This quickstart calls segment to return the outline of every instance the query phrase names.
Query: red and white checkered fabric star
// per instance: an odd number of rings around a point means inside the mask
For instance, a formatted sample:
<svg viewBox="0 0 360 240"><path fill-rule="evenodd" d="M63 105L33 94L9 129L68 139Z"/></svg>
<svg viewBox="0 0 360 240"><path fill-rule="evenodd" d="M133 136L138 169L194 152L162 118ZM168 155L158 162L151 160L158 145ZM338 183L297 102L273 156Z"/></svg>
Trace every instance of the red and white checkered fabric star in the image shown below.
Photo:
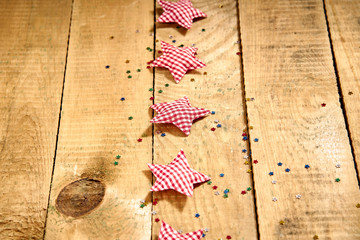
<svg viewBox="0 0 360 240"><path fill-rule="evenodd" d="M190 29L194 18L203 17L207 17L207 15L199 10L195 8L193 8L191 1L187 0L181 0L177 2L169 2L161 0L158 0L159 5L160 4L164 11L162 15L157 19L157 22L161 22L166 23L175 22L179 24L181 26L185 28Z"/></svg>
<svg viewBox="0 0 360 240"><path fill-rule="evenodd" d="M172 189L188 196L192 196L193 192L194 184L204 182L210 180L209 177L190 168L187 160L183 150L181 149L177 156L170 164L166 165L148 164L148 166L156 178L156 181L150 190L151 191L159 191Z"/></svg>
<svg viewBox="0 0 360 240"><path fill-rule="evenodd" d="M186 96L173 102L167 103L167 102L155 104L150 107L155 110L158 114L149 122L154 123L171 123L178 127L182 131L187 135L189 135L192 124L195 119L208 115L210 111L203 108L196 108L191 106L189 100Z"/></svg>
<svg viewBox="0 0 360 240"><path fill-rule="evenodd" d="M195 54L198 48L192 47L176 47L161 40L161 47L163 54L152 62L151 65L153 67L164 67L169 69L174 78L176 83L179 83L182 78L188 70L192 70L206 66L202 61L195 57Z"/></svg>
<svg viewBox="0 0 360 240"><path fill-rule="evenodd" d="M194 232L187 233L183 234L181 234L175 230L169 225L162 221L162 223L159 235L158 240L197 240L201 239L203 232L201 229Z"/></svg>

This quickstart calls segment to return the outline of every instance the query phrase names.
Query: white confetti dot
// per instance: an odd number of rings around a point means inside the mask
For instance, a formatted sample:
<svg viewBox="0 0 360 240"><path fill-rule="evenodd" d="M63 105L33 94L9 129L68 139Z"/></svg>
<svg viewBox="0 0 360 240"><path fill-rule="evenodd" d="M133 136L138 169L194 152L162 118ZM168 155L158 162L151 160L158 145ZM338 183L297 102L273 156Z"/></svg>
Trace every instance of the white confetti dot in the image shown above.
<svg viewBox="0 0 360 240"><path fill-rule="evenodd" d="M278 182L276 180L272 180L272 184L276 184Z"/></svg>
<svg viewBox="0 0 360 240"><path fill-rule="evenodd" d="M276 202L278 200L275 196L274 198L273 196L272 201Z"/></svg>

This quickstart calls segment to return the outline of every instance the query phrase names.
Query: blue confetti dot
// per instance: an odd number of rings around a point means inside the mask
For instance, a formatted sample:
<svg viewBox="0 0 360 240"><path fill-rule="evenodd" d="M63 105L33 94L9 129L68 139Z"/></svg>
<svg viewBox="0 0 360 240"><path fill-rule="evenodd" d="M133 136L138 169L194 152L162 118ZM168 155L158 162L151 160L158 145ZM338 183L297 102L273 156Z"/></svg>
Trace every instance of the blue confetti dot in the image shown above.
<svg viewBox="0 0 360 240"><path fill-rule="evenodd" d="M225 191L224 189L224 194L230 193L229 192L229 190L227 188Z"/></svg>
<svg viewBox="0 0 360 240"><path fill-rule="evenodd" d="M246 149L242 149L242 152L245 153L248 151Z"/></svg>
<svg viewBox="0 0 360 240"><path fill-rule="evenodd" d="M204 232L202 235L203 239L206 235Z"/></svg>
<svg viewBox="0 0 360 240"><path fill-rule="evenodd" d="M177 42L175 41L177 40L172 40L173 43Z"/></svg>
<svg viewBox="0 0 360 240"><path fill-rule="evenodd" d="M196 218L200 217L200 215L201 214L197 213L195 215Z"/></svg>
<svg viewBox="0 0 360 240"><path fill-rule="evenodd" d="M290 169L288 168L284 170L287 172L290 172Z"/></svg>
<svg viewBox="0 0 360 240"><path fill-rule="evenodd" d="M310 168L310 167L307 163L305 166L306 169Z"/></svg>
<svg viewBox="0 0 360 240"><path fill-rule="evenodd" d="M249 137L244 136L243 139L244 141L249 139L247 138Z"/></svg>
<svg viewBox="0 0 360 240"><path fill-rule="evenodd" d="M260 140L257 138L255 138L254 141L257 142Z"/></svg>
<svg viewBox="0 0 360 240"><path fill-rule="evenodd" d="M215 113L215 111L211 111L211 114L214 115Z"/></svg>
<svg viewBox="0 0 360 240"><path fill-rule="evenodd" d="M126 99L123 97L122 96L121 101L124 101Z"/></svg>
<svg viewBox="0 0 360 240"><path fill-rule="evenodd" d="M111 67L108 65L106 65L105 68L108 69Z"/></svg>
<svg viewBox="0 0 360 240"><path fill-rule="evenodd" d="M222 173L218 176L223 177L224 177L224 173Z"/></svg>
<svg viewBox="0 0 360 240"><path fill-rule="evenodd" d="M221 124L217 124L217 128L221 128L223 126Z"/></svg>
<svg viewBox="0 0 360 240"><path fill-rule="evenodd" d="M281 166L284 164L281 162L280 162L276 165Z"/></svg>
<svg viewBox="0 0 360 240"><path fill-rule="evenodd" d="M271 176L275 174L273 172L269 172L270 177Z"/></svg>
<svg viewBox="0 0 360 240"><path fill-rule="evenodd" d="M163 137L167 135L164 133L161 134L162 138Z"/></svg>

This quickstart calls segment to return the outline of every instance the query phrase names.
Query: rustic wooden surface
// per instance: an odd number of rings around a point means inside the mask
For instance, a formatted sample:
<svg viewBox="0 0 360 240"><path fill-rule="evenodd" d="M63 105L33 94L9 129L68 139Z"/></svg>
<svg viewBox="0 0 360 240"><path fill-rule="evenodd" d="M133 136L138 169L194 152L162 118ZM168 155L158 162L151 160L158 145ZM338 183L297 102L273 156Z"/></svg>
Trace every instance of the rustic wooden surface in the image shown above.
<svg viewBox="0 0 360 240"><path fill-rule="evenodd" d="M63 79L63 74L66 56L71 7L71 1L44 1L40 0L30 1L0 1L0 160L0 239L42 239L46 215L53 163Z"/></svg>
<svg viewBox="0 0 360 240"><path fill-rule="evenodd" d="M346 111L346 115L349 125L350 134L354 151L357 168L360 169L360 126L359 122L360 118L360 1L338 0L327 0L325 3L328 17L329 25L338 72L343 97Z"/></svg>
<svg viewBox="0 0 360 240"><path fill-rule="evenodd" d="M332 239L360 239L360 195L350 140L354 149L355 160L359 161L359 25L359 2L347 0L228 0L216 1L192 0L194 6L207 13L208 17L196 20L190 30L176 28L177 24L153 23L162 12L160 6L152 1L113 0L99 1L76 0L53 3L34 1L0 1L0 178L0 239L157 239L160 228L157 217L184 233L207 227L206 239L259 239ZM173 191L149 192L154 179L146 163L166 164L173 160L182 147L191 167L211 177L212 184L203 183L195 188L193 197L187 197ZM198 47L198 57L208 65L204 68L191 71L176 85L168 69L146 69L146 62L160 55L160 39L172 44ZM150 124L153 113L149 108L151 104L179 99L187 95L193 106L206 108L217 112L195 122L188 137L171 124ZM339 95L331 47L332 42L342 95ZM250 130L250 141L243 141L243 131ZM344 95L345 116L338 99ZM223 198L224 189L230 189L229 198ZM331 36L330 42L324 6L326 10ZM346 131L345 118L349 123L350 137ZM244 196L240 192L254 186ZM140 209L143 198L148 204ZM157 197L157 206L149 203ZM217 129L215 120L223 125ZM63 102L61 99L64 75Z"/></svg>
<svg viewBox="0 0 360 240"><path fill-rule="evenodd" d="M233 0L220 1L223 7L219 8L219 1L210 3L205 0L192 1L195 7L205 12L209 16L195 22L190 30L176 28L177 24L170 24L156 23L157 52L160 48L160 40L177 45L192 46L193 43L198 49L197 57L205 63L206 67L188 72L177 85L168 69L162 68L156 68L155 75L155 103L171 101L188 96L193 107L202 107L216 112L214 114L197 121L192 127L188 137L172 124L155 124L154 159L155 164L166 164L172 161L182 147L191 167L211 177L212 185L205 183L195 188L193 197L187 197L174 191L154 192L154 198L158 198L159 202L154 208L157 212L157 217L176 228L188 233L206 227L210 230L206 235L206 239L225 239L228 235L235 239L257 239L253 190L244 195L240 194L242 190L252 187L251 174L247 173L250 165L244 165L246 153L242 153L242 149L247 149L247 142L242 140L242 132L246 127L244 113L240 58L236 53L240 51L237 16L237 3ZM160 223L153 222L153 239L157 239L160 228ZM223 126L214 132L210 129L216 127L215 119ZM225 188L230 190L229 198L223 198ZM162 12L161 7L157 4L157 18ZM155 132L160 131L166 133L165 138ZM226 174L223 178L219 176L220 172ZM218 186L217 190L213 190L212 186ZM200 214L199 218L194 217L196 213ZM221 193L217 196L213 193ZM169 83L169 87L164 86Z"/></svg>
<svg viewBox="0 0 360 240"><path fill-rule="evenodd" d="M261 239L311 239L316 235L321 239L356 239L360 237L360 215L356 205L360 197L357 179L339 98L323 7L323 2L319 0L293 1L270 1L264 0L248 1L242 0L240 4L240 22L243 50L244 73L246 97L256 99L247 104L249 123L255 127L250 133L252 157L260 162L254 166L254 177L260 234ZM336 163L340 163L342 168L335 168ZM311 168L305 169L305 164L309 164ZM271 180L277 180L277 184L272 184ZM274 172L274 176L269 176L270 171ZM277 162L282 162L283 166L278 166ZM295 198L297 194L301 195L300 199ZM272 201L273 196L277 198L276 202ZM287 167L291 172L284 172ZM334 182L337 177L341 182ZM327 103L323 108L321 103ZM279 221L285 221L282 226ZM259 141L255 142L256 137Z"/></svg>
<svg viewBox="0 0 360 240"><path fill-rule="evenodd" d="M153 46L153 36L149 36L153 29L153 3L149 1L139 4L131 0L123 1L84 1L74 1L70 41L58 149L48 216L45 239L147 239L151 237L151 215L150 208L139 208L141 199L150 198L151 174L145 171L152 158L152 137L150 119L148 108L150 105L148 88L153 86L152 72L146 69L146 62L153 54L146 51L146 46ZM72 182L86 178L96 180L101 182L85 182L68 191L60 203L57 199L62 189ZM93 210L87 211L83 207L93 201L98 202L102 194L101 184L106 187L103 199ZM132 78L128 78L127 70L131 71ZM137 142L137 138L142 138L143 142ZM117 159L119 165L113 165ZM122 156L118 161L116 155ZM123 96L126 101L120 101ZM133 120L127 120L131 115ZM65 211L59 211L59 207Z"/></svg>

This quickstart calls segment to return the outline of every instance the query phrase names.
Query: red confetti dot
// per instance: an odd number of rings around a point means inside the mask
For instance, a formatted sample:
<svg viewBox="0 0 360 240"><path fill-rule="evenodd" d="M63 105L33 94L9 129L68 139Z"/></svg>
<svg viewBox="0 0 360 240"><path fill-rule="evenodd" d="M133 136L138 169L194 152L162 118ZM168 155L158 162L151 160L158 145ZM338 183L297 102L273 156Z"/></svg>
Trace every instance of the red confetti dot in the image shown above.
<svg viewBox="0 0 360 240"><path fill-rule="evenodd" d="M155 97L150 97L149 100L153 100L154 98Z"/></svg>
<svg viewBox="0 0 360 240"><path fill-rule="evenodd" d="M217 129L215 128L211 128L211 131L215 131Z"/></svg>
<svg viewBox="0 0 360 240"><path fill-rule="evenodd" d="M242 53L238 52L235 54L239 55Z"/></svg>
<svg viewBox="0 0 360 240"><path fill-rule="evenodd" d="M258 163L258 160L255 160L253 161L255 165L256 164Z"/></svg>
<svg viewBox="0 0 360 240"><path fill-rule="evenodd" d="M152 67L148 66L147 65L147 69L150 69Z"/></svg>
<svg viewBox="0 0 360 240"><path fill-rule="evenodd" d="M243 136L247 136L247 133L244 132L242 135Z"/></svg>
<svg viewBox="0 0 360 240"><path fill-rule="evenodd" d="M215 190L219 187L216 186L211 187Z"/></svg>
<svg viewBox="0 0 360 240"><path fill-rule="evenodd" d="M160 220L161 219L157 218L156 217L155 222L159 222Z"/></svg>
<svg viewBox="0 0 360 240"><path fill-rule="evenodd" d="M162 51L158 51L159 54L162 54Z"/></svg>
<svg viewBox="0 0 360 240"><path fill-rule="evenodd" d="M232 239L230 235L229 235L225 238L228 239Z"/></svg>
<svg viewBox="0 0 360 240"><path fill-rule="evenodd" d="M151 61L147 62L148 65L154 62L153 61L152 59Z"/></svg>
<svg viewBox="0 0 360 240"><path fill-rule="evenodd" d="M153 201L153 203L152 203L154 206L158 204L158 202L157 201Z"/></svg>
<svg viewBox="0 0 360 240"><path fill-rule="evenodd" d="M245 191L241 191L241 194L244 195L248 192Z"/></svg>
<svg viewBox="0 0 360 240"><path fill-rule="evenodd" d="M326 103L322 103L321 106L324 107L326 106Z"/></svg>
<svg viewBox="0 0 360 240"><path fill-rule="evenodd" d="M142 142L142 139L140 138L136 140L139 142Z"/></svg>

